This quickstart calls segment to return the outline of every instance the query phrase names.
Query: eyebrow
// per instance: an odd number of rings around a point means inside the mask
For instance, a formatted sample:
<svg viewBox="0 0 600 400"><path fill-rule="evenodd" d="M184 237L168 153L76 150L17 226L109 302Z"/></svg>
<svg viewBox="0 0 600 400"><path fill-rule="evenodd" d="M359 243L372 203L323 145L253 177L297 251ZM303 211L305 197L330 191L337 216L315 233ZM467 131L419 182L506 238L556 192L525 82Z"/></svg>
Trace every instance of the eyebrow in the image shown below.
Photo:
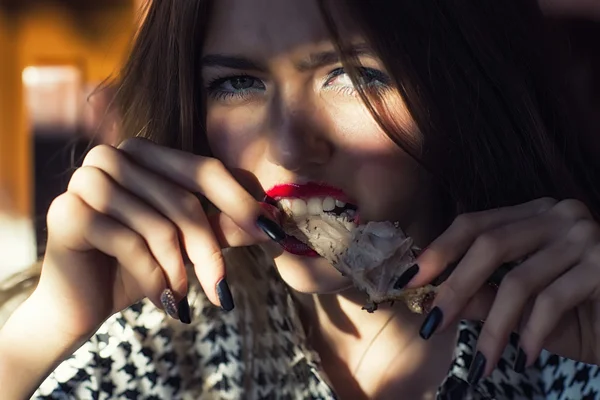
<svg viewBox="0 0 600 400"><path fill-rule="evenodd" d="M247 70L259 72L267 72L267 66L255 60L238 55L222 54L209 54L202 57L201 64L204 67L221 67L240 70ZM334 50L312 53L305 58L295 63L295 67L298 71L303 72L320 68L340 62L340 57L338 52ZM350 58L365 56L374 57L372 51L364 44L358 44L352 46L345 50Z"/></svg>

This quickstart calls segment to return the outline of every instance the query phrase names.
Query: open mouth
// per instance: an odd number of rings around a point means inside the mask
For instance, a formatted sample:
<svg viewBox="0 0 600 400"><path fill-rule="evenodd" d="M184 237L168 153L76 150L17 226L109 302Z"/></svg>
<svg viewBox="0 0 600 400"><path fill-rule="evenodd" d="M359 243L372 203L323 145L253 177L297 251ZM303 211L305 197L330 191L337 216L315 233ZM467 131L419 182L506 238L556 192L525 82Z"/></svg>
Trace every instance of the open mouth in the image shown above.
<svg viewBox="0 0 600 400"><path fill-rule="evenodd" d="M267 191L268 200L281 210L287 219L284 224L293 224L298 221L326 216L353 223L359 225L359 216L356 205L351 203L349 197L339 189L316 183L306 184L287 184L279 185ZM310 257L320 257L311 247L292 236L288 236L281 244L285 251L295 255Z"/></svg>

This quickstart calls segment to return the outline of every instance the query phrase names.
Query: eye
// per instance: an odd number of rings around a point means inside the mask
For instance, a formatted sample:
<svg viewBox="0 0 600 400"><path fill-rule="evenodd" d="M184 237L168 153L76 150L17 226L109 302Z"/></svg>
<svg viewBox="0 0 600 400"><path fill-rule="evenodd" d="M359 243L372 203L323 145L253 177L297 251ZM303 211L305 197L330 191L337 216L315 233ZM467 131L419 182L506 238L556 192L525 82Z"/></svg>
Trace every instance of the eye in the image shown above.
<svg viewBox="0 0 600 400"><path fill-rule="evenodd" d="M266 86L260 79L247 75L238 75L236 76L231 76L218 78L214 80L207 85L208 94L213 97L219 99L227 99L232 97L243 98L253 95L255 93L266 90Z"/></svg>
<svg viewBox="0 0 600 400"><path fill-rule="evenodd" d="M364 88L386 88L390 86L390 78L383 72L372 68L360 67L356 70L358 70L360 82L358 83ZM350 77L343 68L338 68L331 72L328 76L324 86L330 88L348 89L355 90L354 85Z"/></svg>

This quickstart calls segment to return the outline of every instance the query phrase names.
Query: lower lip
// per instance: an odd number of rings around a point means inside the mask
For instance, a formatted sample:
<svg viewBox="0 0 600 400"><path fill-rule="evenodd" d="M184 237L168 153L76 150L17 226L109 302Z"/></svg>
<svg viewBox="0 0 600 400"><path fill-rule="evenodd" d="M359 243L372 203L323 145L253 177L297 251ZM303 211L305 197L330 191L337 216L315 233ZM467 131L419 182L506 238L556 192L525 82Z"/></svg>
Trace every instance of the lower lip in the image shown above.
<svg viewBox="0 0 600 400"><path fill-rule="evenodd" d="M288 236L284 241L280 243L280 244L285 251L298 256L311 257L319 257L321 256L308 246L292 236Z"/></svg>

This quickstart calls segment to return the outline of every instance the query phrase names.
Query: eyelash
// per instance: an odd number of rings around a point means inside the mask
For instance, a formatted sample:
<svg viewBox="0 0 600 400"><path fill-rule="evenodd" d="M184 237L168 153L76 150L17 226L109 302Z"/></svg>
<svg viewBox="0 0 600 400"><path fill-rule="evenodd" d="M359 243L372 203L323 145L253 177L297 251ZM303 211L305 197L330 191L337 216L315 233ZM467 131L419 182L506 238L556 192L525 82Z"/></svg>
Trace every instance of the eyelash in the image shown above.
<svg viewBox="0 0 600 400"><path fill-rule="evenodd" d="M265 84L259 79L247 74L239 74L220 77L214 79L207 84L207 91L209 96L218 101L224 101L237 99L242 100L246 100L251 94L248 92L254 92L257 90L252 88L247 89L243 89L238 92L234 92L220 89L221 85L234 79L252 79L255 84L258 80L264 88ZM390 88L390 78L384 73L376 69L364 67L359 67L358 71L361 77L366 77L376 79L377 83L368 82L364 85L366 89L372 89L378 91L384 91ZM343 94L350 95L356 95L356 90L354 86L339 87L331 86L331 82L336 78L346 73L344 68L337 68L329 73L325 79L324 88L337 91Z"/></svg>

